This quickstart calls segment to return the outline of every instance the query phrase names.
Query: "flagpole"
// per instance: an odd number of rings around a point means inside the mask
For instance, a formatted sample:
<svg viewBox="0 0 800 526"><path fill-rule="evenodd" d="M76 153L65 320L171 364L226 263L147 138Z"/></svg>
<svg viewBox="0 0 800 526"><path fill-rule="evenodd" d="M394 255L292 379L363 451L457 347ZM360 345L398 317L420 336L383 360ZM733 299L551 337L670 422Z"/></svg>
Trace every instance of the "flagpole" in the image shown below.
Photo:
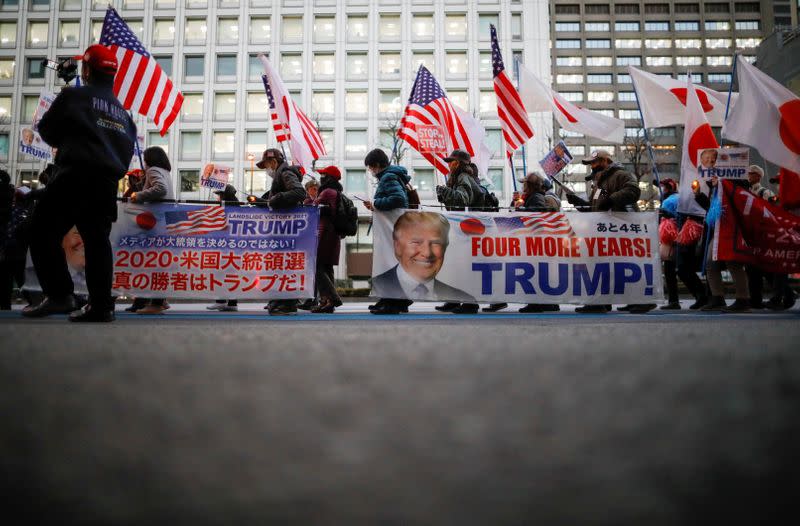
<svg viewBox="0 0 800 526"><path fill-rule="evenodd" d="M517 57L514 57L514 61L515 73L517 84L517 91L519 92L520 81L519 60ZM523 171L525 176L527 176L527 168L526 149L524 141L522 147L522 155ZM515 192L516 190L516 182L515 184Z"/></svg>
<svg viewBox="0 0 800 526"><path fill-rule="evenodd" d="M730 104L732 97L733 84L734 84L736 78L738 58L738 54L734 51L733 63L733 67L731 75L731 81L730 81L728 94L725 111L725 119L726 121L729 113Z"/></svg>
<svg viewBox="0 0 800 526"><path fill-rule="evenodd" d="M512 178L513 190L515 193L518 191L516 181L516 177L514 169L513 158L513 154L508 156L508 158L511 170Z"/></svg>
<svg viewBox="0 0 800 526"><path fill-rule="evenodd" d="M650 159L651 159L651 165L654 179L659 191L659 200L663 202L663 192L660 183L660 179L649 135L645 123L638 95L638 91L635 82L632 82L634 90L634 93L638 111L639 111L642 124L643 135Z"/></svg>

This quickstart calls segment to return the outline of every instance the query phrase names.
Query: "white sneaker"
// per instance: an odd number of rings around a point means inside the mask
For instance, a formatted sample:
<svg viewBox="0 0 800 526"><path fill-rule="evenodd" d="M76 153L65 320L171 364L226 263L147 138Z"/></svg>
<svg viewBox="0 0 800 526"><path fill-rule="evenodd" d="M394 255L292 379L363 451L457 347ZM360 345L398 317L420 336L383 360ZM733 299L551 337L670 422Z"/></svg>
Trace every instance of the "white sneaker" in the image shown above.
<svg viewBox="0 0 800 526"><path fill-rule="evenodd" d="M206 307L207 310L214 311L220 311L224 310L227 305L224 303L216 303Z"/></svg>

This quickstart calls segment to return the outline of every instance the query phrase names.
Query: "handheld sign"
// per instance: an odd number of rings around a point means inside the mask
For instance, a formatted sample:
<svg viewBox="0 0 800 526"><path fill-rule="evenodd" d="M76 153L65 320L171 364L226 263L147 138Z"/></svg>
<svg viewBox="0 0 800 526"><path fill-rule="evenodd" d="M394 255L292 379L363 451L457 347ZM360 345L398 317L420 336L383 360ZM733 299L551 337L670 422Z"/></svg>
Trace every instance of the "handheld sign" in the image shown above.
<svg viewBox="0 0 800 526"><path fill-rule="evenodd" d="M560 141L539 163L547 176L552 179L571 162L573 158L568 149L564 141Z"/></svg>
<svg viewBox="0 0 800 526"><path fill-rule="evenodd" d="M232 169L226 166L210 163L204 167L200 183L202 187L206 187L215 190L223 190L228 182L230 173Z"/></svg>
<svg viewBox="0 0 800 526"><path fill-rule="evenodd" d="M440 126L434 125L417 125L417 132L419 149L419 153L444 154L448 153L444 132Z"/></svg>

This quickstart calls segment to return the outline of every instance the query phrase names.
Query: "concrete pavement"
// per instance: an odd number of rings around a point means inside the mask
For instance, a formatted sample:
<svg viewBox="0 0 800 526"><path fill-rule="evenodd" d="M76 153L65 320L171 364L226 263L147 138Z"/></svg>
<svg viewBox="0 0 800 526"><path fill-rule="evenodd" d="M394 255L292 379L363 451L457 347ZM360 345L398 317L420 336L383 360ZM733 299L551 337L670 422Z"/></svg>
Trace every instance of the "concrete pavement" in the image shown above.
<svg viewBox="0 0 800 526"><path fill-rule="evenodd" d="M205 313L198 304L176 305L162 317L122 315L114 325L77 326L60 319L22 320L14 313L0 314L0 410L5 417L0 430L0 468L9 512L22 511L28 519L56 522L219 524L309 523L580 524L668 524L737 522L770 523L782 511L797 515L794 499L800 486L798 449L800 402L799 312L732 315L657 312L646 315L498 314L467 316L432 314L432 306L414 307L411 315L382 317L367 315L364 304L347 304L340 314L269 318L257 304L245 304L241 313Z"/></svg>

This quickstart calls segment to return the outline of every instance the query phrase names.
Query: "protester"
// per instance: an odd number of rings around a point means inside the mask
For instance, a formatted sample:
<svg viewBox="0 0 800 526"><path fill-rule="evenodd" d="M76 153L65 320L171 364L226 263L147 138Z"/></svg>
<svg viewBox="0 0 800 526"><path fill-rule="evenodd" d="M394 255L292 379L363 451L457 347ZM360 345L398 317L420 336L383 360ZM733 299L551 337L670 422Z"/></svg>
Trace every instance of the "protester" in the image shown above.
<svg viewBox="0 0 800 526"><path fill-rule="evenodd" d="M745 268L748 278L748 283L750 298L750 306L754 309L762 309L766 307L763 301L763 284L765 279L772 284L774 278L772 274L764 271L754 264L746 264ZM774 200L775 193L761 184L764 173L763 169L756 165L750 165L747 172L747 178L750 184L749 190L760 198L767 200Z"/></svg>
<svg viewBox="0 0 800 526"><path fill-rule="evenodd" d="M785 273L775 273L773 276L773 296L763 305L768 309L775 311L787 310L793 307L796 301L796 294L789 285L789 275ZM800 209L789 206L784 202L780 202L779 205L789 212L795 215L800 215ZM785 174L783 172L774 178L770 179L771 183L780 185ZM777 199L774 195L770 200L774 203Z"/></svg>
<svg viewBox="0 0 800 526"><path fill-rule="evenodd" d="M471 163L471 157L465 150L455 149L444 161L448 163L449 171L445 185L437 185L436 192L438 201L444 205L446 209L459 211L468 208L481 208L483 204L483 194L476 180ZM462 303L448 302L435 308L440 312L451 312L455 314L476 314L479 309L478 303Z"/></svg>
<svg viewBox="0 0 800 526"><path fill-rule="evenodd" d="M214 191L214 193L223 206L228 207L239 207L239 202L237 198L237 190L233 185L227 184L223 189ZM222 299L220 300L216 300L214 304L206 307L206 309L211 311L232 312L238 311L238 300L234 299L230 299L226 300Z"/></svg>
<svg viewBox="0 0 800 526"><path fill-rule="evenodd" d="M334 222L337 211L337 204L343 189L340 183L341 173L337 166L328 166L318 171L322 176L318 195L314 202L320 209L320 217L316 266L316 286L319 293L319 304L310 310L314 313L333 313L336 307L341 306L342 302L336 290L334 278L334 266L338 265L340 253L340 238L335 228Z"/></svg>
<svg viewBox="0 0 800 526"><path fill-rule="evenodd" d="M388 157L384 151L376 148L369 152L364 159L364 163L369 173L379 181L372 200L363 201L365 206L368 210L388 211L408 208L409 202L406 187L410 180L406 169L402 166L390 165ZM379 298L375 304L371 305L369 309L372 314L383 315L398 314L402 312L408 312L408 308L413 302L412 300L397 298Z"/></svg>
<svg viewBox="0 0 800 526"><path fill-rule="evenodd" d="M129 198L135 193L143 189L144 183L144 172L140 169L132 169L126 173L127 183L127 187L122 197Z"/></svg>
<svg viewBox="0 0 800 526"><path fill-rule="evenodd" d="M704 286L696 274L697 269L695 252L702 234L702 217L683 215L679 216L677 210L679 198L677 182L669 177L660 181L663 200L661 204L659 229L660 251L668 300L666 305L661 306L661 310L678 310L682 308L679 299L678 276L696 300L690 308L694 310L706 305L707 299Z"/></svg>
<svg viewBox="0 0 800 526"><path fill-rule="evenodd" d="M588 157L583 159L582 164L591 166L591 174L585 179L592 182L588 201L578 196L572 191L567 191L567 201L574 206L589 210L593 212L602 211L638 212L637 202L641 193L635 176L614 161L610 153L605 150L596 150ZM604 313L611 310L611 305L587 305L574 309L580 313ZM645 313L655 308L656 304L640 304L638 305L628 305L619 309L634 313Z"/></svg>
<svg viewBox="0 0 800 526"><path fill-rule="evenodd" d="M546 176L537 172L532 172L524 177L517 180L523 184L523 189L521 202L516 208L517 211L541 212L560 211L560 201L552 191L552 184ZM519 309L519 313L535 313L559 311L560 307L558 305L530 303ZM555 198L554 200L548 195L548 191Z"/></svg>
<svg viewBox="0 0 800 526"><path fill-rule="evenodd" d="M76 224L85 245L86 273L89 302L83 310L71 313L69 320L80 322L114 321L114 304L111 294L113 259L109 236L112 222L117 219L116 198L118 182L126 172L133 154L136 129L132 120L113 93L114 76L117 70L117 57L111 49L100 45L91 45L84 54L81 75L84 85L80 88L63 88L39 123L38 130L46 144L58 148L55 161L59 174L48 186L35 211L32 222L31 255L45 297L40 304L22 310L24 316L37 317L74 311L77 305L73 293L74 289L61 243L65 234Z"/></svg>
<svg viewBox="0 0 800 526"><path fill-rule="evenodd" d="M130 193L130 201L134 203L140 203L157 202L165 200L174 200L174 194L172 190L170 171L171 165L167 153L160 147L154 146L145 149L143 153L144 173L141 190ZM150 315L161 314L170 307L164 298L154 298L147 301L145 305L138 309L134 309L131 311L143 315ZM133 307L137 305L139 298L136 298Z"/></svg>
<svg viewBox="0 0 800 526"><path fill-rule="evenodd" d="M304 187L306 192L306 197L302 205L313 206L318 195L319 191L319 181L312 177L305 183ZM316 289L314 298L309 298L298 304L298 309L310 311L313 308L319 305L318 291Z"/></svg>
<svg viewBox="0 0 800 526"><path fill-rule="evenodd" d="M305 198L305 191L301 183L302 173L298 167L288 165L280 149L271 148L264 151L261 160L255 165L261 169L265 169L268 175L273 179L269 192L264 196L269 207L276 210L289 209L300 205ZM297 313L297 300L291 299L272 300L266 307L270 315L285 315Z"/></svg>
<svg viewBox="0 0 800 526"><path fill-rule="evenodd" d="M8 172L0 169L0 310L11 310L11 296L13 291L14 273L13 240L10 232L15 190Z"/></svg>
<svg viewBox="0 0 800 526"><path fill-rule="evenodd" d="M700 310L705 311L718 311L736 313L749 312L751 308L747 275L744 264L732 261L725 262L713 259L713 229L713 225L719 217L720 198L718 177L713 176L706 182L712 193L712 198L710 199L697 189L695 194L697 202L707 211L706 220L706 275L711 294L710 301ZM733 304L727 305L725 299L725 291L721 273L726 266L733 279L735 287L735 300ZM749 181L736 181L744 185L749 186Z"/></svg>

